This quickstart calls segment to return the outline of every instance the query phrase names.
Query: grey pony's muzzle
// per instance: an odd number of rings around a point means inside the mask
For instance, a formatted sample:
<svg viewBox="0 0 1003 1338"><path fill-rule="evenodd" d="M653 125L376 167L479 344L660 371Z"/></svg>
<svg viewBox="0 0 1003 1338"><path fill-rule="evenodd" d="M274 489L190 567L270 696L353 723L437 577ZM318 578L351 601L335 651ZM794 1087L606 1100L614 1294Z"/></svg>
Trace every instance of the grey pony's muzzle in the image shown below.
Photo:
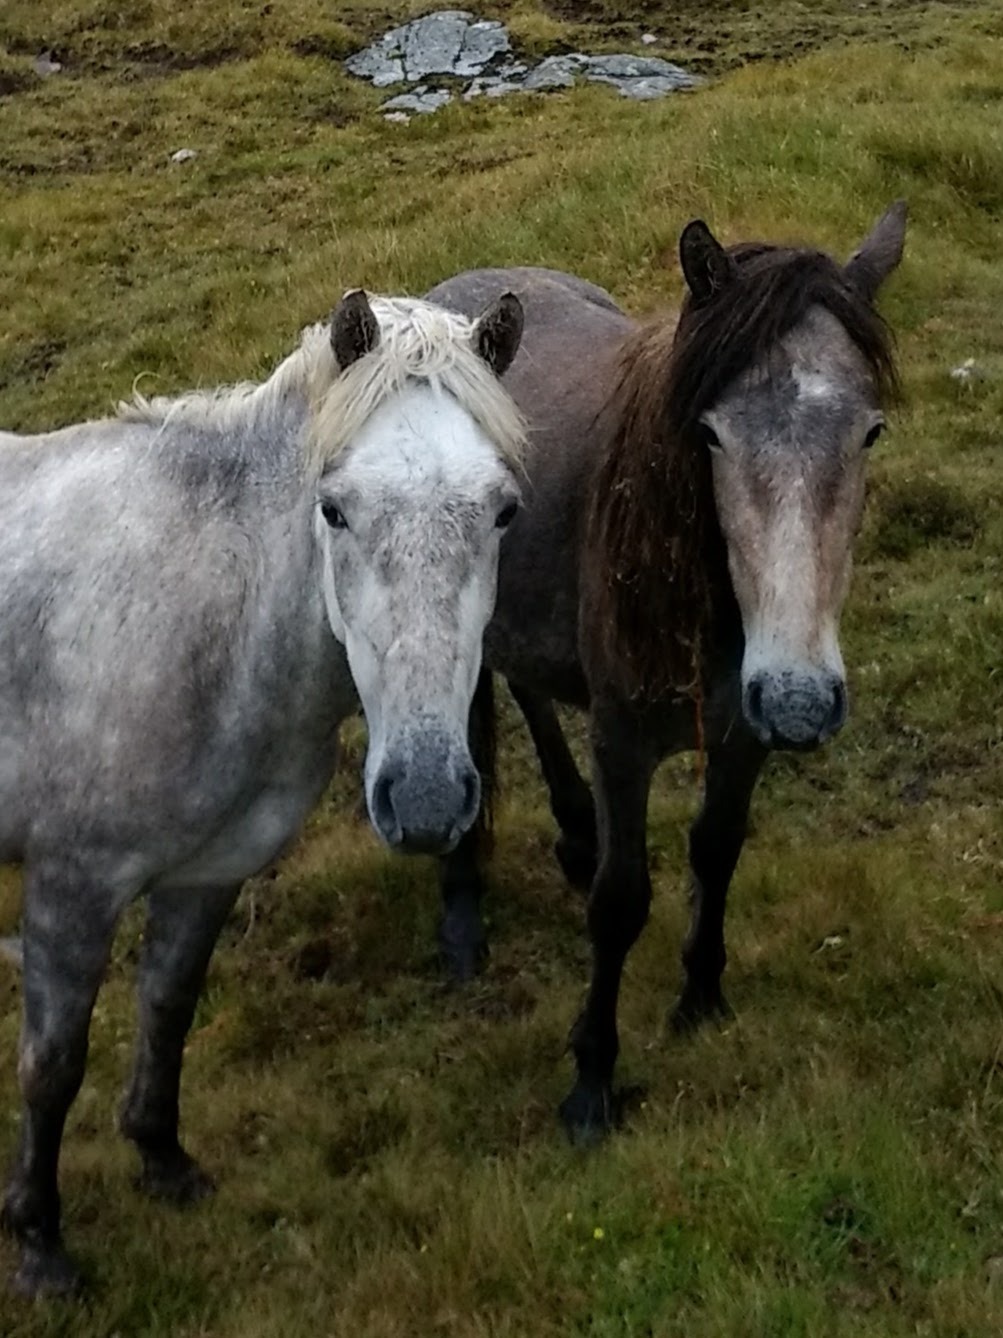
<svg viewBox="0 0 1003 1338"><path fill-rule="evenodd" d="M778 672L761 671L750 677L743 690L743 713L754 734L766 746L775 749L806 751L816 748L840 731L847 717L847 697L845 683L841 676L825 671L810 673L786 670Z"/></svg>
<svg viewBox="0 0 1003 1338"><path fill-rule="evenodd" d="M438 735L424 738L408 737L403 746L387 748L379 769L373 778L369 802L371 820L380 837L395 851L412 854L442 854L452 849L476 820L481 798L480 778L467 749Z"/></svg>

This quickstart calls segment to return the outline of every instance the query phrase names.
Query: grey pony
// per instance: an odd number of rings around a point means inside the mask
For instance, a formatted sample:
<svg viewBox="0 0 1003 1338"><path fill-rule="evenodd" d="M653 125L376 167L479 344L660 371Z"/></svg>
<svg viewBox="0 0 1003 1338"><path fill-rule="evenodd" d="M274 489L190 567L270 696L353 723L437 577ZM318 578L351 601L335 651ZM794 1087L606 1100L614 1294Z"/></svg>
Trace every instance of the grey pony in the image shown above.
<svg viewBox="0 0 1003 1338"><path fill-rule="evenodd" d="M2 1217L22 1248L14 1286L25 1295L69 1292L80 1277L61 1240L57 1166L64 1121L84 1074L90 1016L120 912L141 893L149 904L139 974L139 1036L121 1127L142 1154L142 1188L173 1200L197 1199L212 1185L178 1140L178 1099L183 1047L214 943L243 881L277 858L323 790L335 766L339 723L362 702L380 737L380 757L366 781L374 825L398 849L448 849L475 820L480 786L465 741L484 625L493 607L500 537L517 501L522 422L497 379L517 348L522 316L515 299L503 298L476 323L407 299L369 299L356 291L264 383L123 406L118 417L34 437L4 434L0 444L0 860L23 862L23 1025L18 1068L24 1109Z"/></svg>

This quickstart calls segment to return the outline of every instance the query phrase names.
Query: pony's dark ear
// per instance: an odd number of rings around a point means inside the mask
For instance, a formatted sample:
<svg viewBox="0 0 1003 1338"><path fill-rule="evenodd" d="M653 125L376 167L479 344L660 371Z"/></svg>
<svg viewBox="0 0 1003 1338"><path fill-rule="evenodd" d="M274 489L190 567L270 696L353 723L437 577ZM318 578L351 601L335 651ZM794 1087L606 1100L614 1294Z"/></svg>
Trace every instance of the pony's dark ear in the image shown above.
<svg viewBox="0 0 1003 1338"><path fill-rule="evenodd" d="M346 293L333 312L331 320L331 343L339 369L343 371L364 355L374 349L379 344L379 325L364 290L356 289Z"/></svg>
<svg viewBox="0 0 1003 1338"><path fill-rule="evenodd" d="M698 219L690 222L684 229L680 238L679 250L682 272L694 299L699 304L704 303L729 284L735 273L734 262L703 221Z"/></svg>
<svg viewBox="0 0 1003 1338"><path fill-rule="evenodd" d="M851 284L870 301L874 299L882 283L901 261L903 252L907 217L907 203L900 199L892 204L881 217L865 240L847 263L844 271Z"/></svg>
<svg viewBox="0 0 1003 1338"><path fill-rule="evenodd" d="M517 353L523 332L524 316L522 304L512 292L505 292L484 311L474 324L473 341L475 349L499 378L508 369Z"/></svg>

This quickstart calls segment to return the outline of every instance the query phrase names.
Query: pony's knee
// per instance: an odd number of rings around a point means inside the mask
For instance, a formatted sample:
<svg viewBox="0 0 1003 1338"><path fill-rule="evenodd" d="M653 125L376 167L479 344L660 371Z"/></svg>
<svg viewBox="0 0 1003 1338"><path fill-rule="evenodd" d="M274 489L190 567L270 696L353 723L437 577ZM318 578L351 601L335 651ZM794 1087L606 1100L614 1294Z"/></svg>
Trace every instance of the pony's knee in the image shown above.
<svg viewBox="0 0 1003 1338"><path fill-rule="evenodd" d="M61 1036L50 1033L41 1035L25 1034L22 1038L18 1063L18 1079L24 1101L31 1106L44 1106L72 1099L79 1087L85 1070L87 1051L86 1031L81 1035Z"/></svg>
<svg viewBox="0 0 1003 1338"><path fill-rule="evenodd" d="M625 953L633 944L642 931L648 918L651 900L651 888L646 869L627 874L622 870L600 869L590 896L587 919L592 942L602 944Z"/></svg>

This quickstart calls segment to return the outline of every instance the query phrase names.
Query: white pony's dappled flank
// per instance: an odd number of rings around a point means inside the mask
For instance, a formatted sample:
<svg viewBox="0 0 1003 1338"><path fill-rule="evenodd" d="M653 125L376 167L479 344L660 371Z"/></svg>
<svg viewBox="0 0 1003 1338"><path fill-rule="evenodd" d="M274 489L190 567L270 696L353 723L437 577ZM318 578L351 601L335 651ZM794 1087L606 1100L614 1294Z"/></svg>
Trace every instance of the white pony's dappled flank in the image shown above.
<svg viewBox="0 0 1003 1338"><path fill-rule="evenodd" d="M371 352L342 371L337 364L327 322L305 328L299 348L286 358L264 383L245 382L210 390L197 390L175 397L146 398L138 393L117 405L120 418L156 425L185 425L225 431L248 427L249 421L265 421L282 408L290 396L305 396L311 408L310 425L304 444L308 469L317 476L329 466L382 403L403 390L409 381L421 381L455 399L492 441L504 461L515 468L521 463L525 442L525 423L517 407L474 345L476 322L417 298L371 297L369 303L379 325L379 342Z"/></svg>

